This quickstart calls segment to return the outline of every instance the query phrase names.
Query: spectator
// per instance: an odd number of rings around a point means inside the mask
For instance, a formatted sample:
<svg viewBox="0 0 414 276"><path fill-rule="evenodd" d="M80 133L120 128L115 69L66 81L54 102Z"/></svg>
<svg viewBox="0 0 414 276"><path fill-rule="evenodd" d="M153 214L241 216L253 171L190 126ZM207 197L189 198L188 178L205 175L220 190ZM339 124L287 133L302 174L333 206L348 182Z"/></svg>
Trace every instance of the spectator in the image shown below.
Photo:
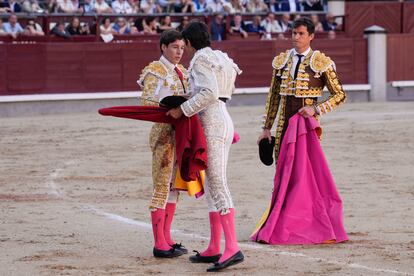
<svg viewBox="0 0 414 276"><path fill-rule="evenodd" d="M4 31L9 35L11 35L14 39L17 38L18 35L24 32L24 31L20 24L16 15L15 14L11 14L9 17L9 18L8 22L4 23L3 26Z"/></svg>
<svg viewBox="0 0 414 276"><path fill-rule="evenodd" d="M158 5L157 5L155 0L141 0L140 5L140 7L143 13L148 14L152 14L161 12L161 7Z"/></svg>
<svg viewBox="0 0 414 276"><path fill-rule="evenodd" d="M206 0L197 0L199 1L195 2L195 12L198 13L206 13L207 11L207 5Z"/></svg>
<svg viewBox="0 0 414 276"><path fill-rule="evenodd" d="M254 16L253 21L252 23L247 25L246 28L247 28L247 32L257 33L262 34L266 31L265 30L263 26L261 26L261 17L259 15L255 15L257 16Z"/></svg>
<svg viewBox="0 0 414 276"><path fill-rule="evenodd" d="M3 21L1 17L0 19L0 36L7 36L8 35L4 30L3 25Z"/></svg>
<svg viewBox="0 0 414 276"><path fill-rule="evenodd" d="M81 8L82 12L88 14L94 13L95 11L95 5L93 0L83 0L83 3L80 8Z"/></svg>
<svg viewBox="0 0 414 276"><path fill-rule="evenodd" d="M231 14L239 13L243 13L246 11L245 7L243 7L240 0L232 0L229 2L225 2L223 5L224 11Z"/></svg>
<svg viewBox="0 0 414 276"><path fill-rule="evenodd" d="M137 18L134 22L133 26L136 28L139 33L143 33L144 31L144 22L143 24L144 19L142 18Z"/></svg>
<svg viewBox="0 0 414 276"><path fill-rule="evenodd" d="M33 20L29 20L27 25L26 26L25 30L25 34L35 36L44 36L44 33L41 26Z"/></svg>
<svg viewBox="0 0 414 276"><path fill-rule="evenodd" d="M236 14L233 19L231 23L230 22L230 27L229 32L232 34L239 33L243 38L247 38L248 37L246 25L242 19L242 15L240 14Z"/></svg>
<svg viewBox="0 0 414 276"><path fill-rule="evenodd" d="M88 25L82 26L81 26L79 18L75 17L73 17L70 23L66 28L66 32L70 34L71 36L74 35L88 35L90 32Z"/></svg>
<svg viewBox="0 0 414 276"><path fill-rule="evenodd" d="M180 25L177 27L177 31L181 31L180 32L187 26L189 22L189 18L187 16L183 16L181 19Z"/></svg>
<svg viewBox="0 0 414 276"><path fill-rule="evenodd" d="M292 22L291 24L290 18L290 14L288 13L284 13L281 18L278 22L279 25L282 31L282 32L286 32L291 30Z"/></svg>
<svg viewBox="0 0 414 276"><path fill-rule="evenodd" d="M173 29L175 29L172 26L171 17L167 15L168 16L163 17L161 20L160 26L159 27L159 31L162 32L166 30Z"/></svg>
<svg viewBox="0 0 414 276"><path fill-rule="evenodd" d="M95 5L94 3L94 8L95 12L99 14L106 13L112 13L113 11L111 7L105 2L107 1L101 0L96 0Z"/></svg>
<svg viewBox="0 0 414 276"><path fill-rule="evenodd" d="M247 5L247 12L255 13L268 12L269 10L268 6L262 1L264 0L250 0Z"/></svg>
<svg viewBox="0 0 414 276"><path fill-rule="evenodd" d="M301 11L301 7L300 2L302 2L303 1L293 0L275 0L275 2L273 6L274 7L274 11L281 11L293 13L299 12Z"/></svg>
<svg viewBox="0 0 414 276"><path fill-rule="evenodd" d="M321 2L321 0L305 0L303 3L304 11L322 11L324 10L323 6Z"/></svg>
<svg viewBox="0 0 414 276"><path fill-rule="evenodd" d="M222 13L224 11L223 2L226 0L210 0L207 4L206 11L209 13Z"/></svg>
<svg viewBox="0 0 414 276"><path fill-rule="evenodd" d="M140 1L138 0L128 0L128 2L132 9L132 13L139 13L140 11Z"/></svg>
<svg viewBox="0 0 414 276"><path fill-rule="evenodd" d="M58 37L62 37L66 39L69 39L71 37L69 33L66 31L65 26L63 22L57 22L53 29L51 30L51 34L56 36Z"/></svg>
<svg viewBox="0 0 414 276"><path fill-rule="evenodd" d="M131 14L133 11L131 7L126 0L114 0L112 3L112 8L115 13L120 14Z"/></svg>
<svg viewBox="0 0 414 276"><path fill-rule="evenodd" d="M32 13L43 13L44 11L45 10L41 8L37 0L24 0L22 3L22 10L23 12Z"/></svg>
<svg viewBox="0 0 414 276"><path fill-rule="evenodd" d="M326 19L323 23L323 30L325 31L334 30L334 31L338 29L338 25L335 21L335 19L332 13L327 13L326 15Z"/></svg>
<svg viewBox="0 0 414 276"><path fill-rule="evenodd" d="M49 13L56 13L60 12L59 9L59 2L58 4L57 0L46 0L43 4L44 9Z"/></svg>
<svg viewBox="0 0 414 276"><path fill-rule="evenodd" d="M15 0L8 0L8 7L10 8L10 12L13 13L18 13L22 12L22 8L20 4Z"/></svg>
<svg viewBox="0 0 414 276"><path fill-rule="evenodd" d="M322 24L319 20L319 16L315 14L312 14L310 17L310 18L312 21L315 27L315 32L323 32L324 30Z"/></svg>
<svg viewBox="0 0 414 276"><path fill-rule="evenodd" d="M157 18L155 17L148 17L143 21L144 33L149 34L157 34L158 32L158 25Z"/></svg>
<svg viewBox="0 0 414 276"><path fill-rule="evenodd" d="M100 34L106 35L110 34L114 34L116 32L113 30L112 23L109 17L105 17L107 18L104 18L101 25L100 26Z"/></svg>
<svg viewBox="0 0 414 276"><path fill-rule="evenodd" d="M183 7L182 0L171 0L171 3L170 8L172 12L176 13L180 13Z"/></svg>
<svg viewBox="0 0 414 276"><path fill-rule="evenodd" d="M266 18L262 21L261 25L265 30L268 33L279 33L283 32L279 24L275 19L275 14L271 12L268 12Z"/></svg>
<svg viewBox="0 0 414 276"><path fill-rule="evenodd" d="M134 34L139 34L140 32L136 26L135 28L135 23L133 18L129 18L127 22L127 26L128 26L130 30L130 34L136 35Z"/></svg>
<svg viewBox="0 0 414 276"><path fill-rule="evenodd" d="M182 0L182 4L183 4L182 6L181 13L194 13L195 11L195 6L193 1L191 0Z"/></svg>
<svg viewBox="0 0 414 276"><path fill-rule="evenodd" d="M75 10L74 13L84 13L83 7L80 6L79 0L72 0L71 3L72 1L72 6L73 6Z"/></svg>
<svg viewBox="0 0 414 276"><path fill-rule="evenodd" d="M170 1L168 0L157 0L157 4L159 7L161 13L169 13L170 11Z"/></svg>
<svg viewBox="0 0 414 276"><path fill-rule="evenodd" d="M0 0L0 14L2 13L6 13L11 12L11 10L9 4L5 1L7 0Z"/></svg>
<svg viewBox="0 0 414 276"><path fill-rule="evenodd" d="M216 41L221 41L225 39L225 35L226 31L225 25L223 22L224 16L221 14L216 14L213 21L211 24L211 40Z"/></svg>
<svg viewBox="0 0 414 276"><path fill-rule="evenodd" d="M127 34L131 34L131 33L130 29L126 23L126 22L125 18L121 17L118 17L115 24L113 25L113 29L115 32L115 34L119 34L122 35Z"/></svg>
<svg viewBox="0 0 414 276"><path fill-rule="evenodd" d="M77 12L77 7L73 6L73 4L71 0L57 0L57 7L59 12L65 13L72 14L76 12Z"/></svg>

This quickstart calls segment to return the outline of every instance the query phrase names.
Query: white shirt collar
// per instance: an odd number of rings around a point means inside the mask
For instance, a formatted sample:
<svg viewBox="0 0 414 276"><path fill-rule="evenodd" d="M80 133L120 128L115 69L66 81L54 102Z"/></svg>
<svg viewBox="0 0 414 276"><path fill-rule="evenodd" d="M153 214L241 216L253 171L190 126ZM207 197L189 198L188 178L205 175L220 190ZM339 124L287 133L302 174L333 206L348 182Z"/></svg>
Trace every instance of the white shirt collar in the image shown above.
<svg viewBox="0 0 414 276"><path fill-rule="evenodd" d="M307 56L311 50L311 48L310 46L307 50L302 53L298 53L295 48L294 50L293 48L293 54L295 55L300 54L304 56Z"/></svg>
<svg viewBox="0 0 414 276"><path fill-rule="evenodd" d="M172 63L166 58L162 55L160 59L160 63L161 62L166 66L168 70L175 70L173 69L177 66L176 65Z"/></svg>

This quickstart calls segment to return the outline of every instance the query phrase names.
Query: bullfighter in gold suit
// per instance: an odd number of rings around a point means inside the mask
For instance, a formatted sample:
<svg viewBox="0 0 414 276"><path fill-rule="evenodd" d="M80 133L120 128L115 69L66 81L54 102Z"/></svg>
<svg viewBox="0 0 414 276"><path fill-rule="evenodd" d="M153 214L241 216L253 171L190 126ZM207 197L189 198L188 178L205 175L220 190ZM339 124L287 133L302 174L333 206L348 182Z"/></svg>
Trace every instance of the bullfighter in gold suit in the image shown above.
<svg viewBox="0 0 414 276"><path fill-rule="evenodd" d="M154 236L155 244L153 251L155 257L167 258L176 257L188 252L183 245L174 242L171 237L170 231L178 197L178 191L174 188L172 184L175 178L175 145L174 130L170 124L159 123L155 123L151 130L149 140L150 146L153 156L152 167L153 189L153 193L150 205L153 232ZM185 95L187 90L188 80L188 74L186 69L179 63L183 54L185 44L180 33L174 30L170 30L162 33L160 40L160 46L162 54L161 58L157 61L152 62L144 68L138 82L142 89L141 104L149 106L158 106L160 101L165 97L175 95Z"/></svg>

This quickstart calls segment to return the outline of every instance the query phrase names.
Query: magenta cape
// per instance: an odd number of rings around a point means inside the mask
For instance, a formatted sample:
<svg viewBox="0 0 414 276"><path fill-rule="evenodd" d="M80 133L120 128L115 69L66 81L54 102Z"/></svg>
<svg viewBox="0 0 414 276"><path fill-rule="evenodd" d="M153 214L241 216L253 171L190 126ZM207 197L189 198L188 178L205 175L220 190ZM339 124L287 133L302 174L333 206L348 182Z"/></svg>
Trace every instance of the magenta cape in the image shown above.
<svg viewBox="0 0 414 276"><path fill-rule="evenodd" d="M176 155L182 179L186 181L193 181L197 179L199 175L199 172L207 168L207 150L206 139L200 122L197 115L190 117L183 116L177 120L165 114L169 110L161 107L145 106L117 106L115 107L105 108L98 110L101 115L111 116L162 123L167 123L171 124L175 127L176 149Z"/></svg>
<svg viewBox="0 0 414 276"><path fill-rule="evenodd" d="M270 206L251 237L253 241L275 244L310 244L340 242L347 240L348 238L343 225L343 217L342 202L329 169L316 132L320 130L318 122L313 117L306 119L297 113L291 118L282 143L274 180L274 188Z"/></svg>

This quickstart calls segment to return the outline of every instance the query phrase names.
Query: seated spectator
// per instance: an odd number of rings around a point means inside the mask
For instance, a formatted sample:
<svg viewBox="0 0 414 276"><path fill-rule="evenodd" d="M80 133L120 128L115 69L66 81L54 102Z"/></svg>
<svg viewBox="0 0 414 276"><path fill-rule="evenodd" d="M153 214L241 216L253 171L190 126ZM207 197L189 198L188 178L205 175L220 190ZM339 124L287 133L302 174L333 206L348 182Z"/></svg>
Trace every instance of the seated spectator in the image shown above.
<svg viewBox="0 0 414 276"><path fill-rule="evenodd" d="M189 22L189 18L187 16L183 16L181 19L180 24L177 28L177 31L181 31L180 32L187 26Z"/></svg>
<svg viewBox="0 0 414 276"><path fill-rule="evenodd" d="M105 2L107 1L101 0L96 0L94 5L94 9L96 13L100 14L105 13L112 13L113 11L111 7Z"/></svg>
<svg viewBox="0 0 414 276"><path fill-rule="evenodd" d="M305 0L303 3L304 11L322 11L324 10L323 6L321 2L321 0Z"/></svg>
<svg viewBox="0 0 414 276"><path fill-rule="evenodd" d="M161 14L162 13L169 13L170 11L170 1L168 0L157 0L157 5L159 6Z"/></svg>
<svg viewBox="0 0 414 276"><path fill-rule="evenodd" d="M158 22L156 17L148 17L143 21L144 33L147 34L157 34L158 32Z"/></svg>
<svg viewBox="0 0 414 276"><path fill-rule="evenodd" d="M161 20L159 28L158 28L160 32L162 32L166 30L175 29L172 26L171 17L167 15L168 16L163 17Z"/></svg>
<svg viewBox="0 0 414 276"><path fill-rule="evenodd" d="M263 0L250 0L247 5L247 12L255 13L268 12L269 10L268 6L265 4Z"/></svg>
<svg viewBox="0 0 414 276"><path fill-rule="evenodd" d="M137 35L135 34L140 34L141 32L137 29L139 28L135 27L135 22L133 18L129 18L127 22L127 26L128 26L130 30L130 34Z"/></svg>
<svg viewBox="0 0 414 276"><path fill-rule="evenodd" d="M193 1L191 0L182 0L182 6L181 13L194 13L195 11L195 6Z"/></svg>
<svg viewBox="0 0 414 276"><path fill-rule="evenodd" d="M108 35L109 34L114 34L115 32L112 27L112 23L109 17L105 17L107 18L104 18L101 25L100 26L100 34Z"/></svg>
<svg viewBox="0 0 414 276"><path fill-rule="evenodd" d="M70 34L71 36L74 35L88 35L90 32L89 27L88 25L82 26L81 26L79 18L75 17L73 17L70 23L66 28L66 32Z"/></svg>
<svg viewBox="0 0 414 276"><path fill-rule="evenodd" d="M222 13L224 10L223 4L225 0L211 0L207 2L206 11L209 13Z"/></svg>
<svg viewBox="0 0 414 276"><path fill-rule="evenodd" d="M247 29L243 20L242 19L242 15L240 14L236 14L230 24L230 27L229 32L232 34L238 33L244 38L248 38Z"/></svg>
<svg viewBox="0 0 414 276"><path fill-rule="evenodd" d="M281 18L278 22L279 25L282 31L282 32L286 32L291 30L292 26L292 24L290 20L290 14L288 13L284 13Z"/></svg>
<svg viewBox="0 0 414 276"><path fill-rule="evenodd" d="M83 4L80 7L82 11L82 13L88 14L95 13L95 3L94 5L93 0L83 0Z"/></svg>
<svg viewBox="0 0 414 276"><path fill-rule="evenodd" d="M125 18L121 17L118 17L115 24L113 25L113 29L115 32L115 34L120 34L122 35L127 34L131 34L131 33L130 29L126 23L126 22Z"/></svg>
<svg viewBox="0 0 414 276"><path fill-rule="evenodd" d="M18 35L24 32L24 31L20 24L16 15L15 14L11 14L9 17L9 18L8 22L4 23L3 24L3 28L6 34L11 35L14 39L17 38Z"/></svg>
<svg viewBox="0 0 414 276"><path fill-rule="evenodd" d="M10 6L9 5L7 1L5 0L0 0L0 14L2 13L6 13L11 12Z"/></svg>
<svg viewBox="0 0 414 276"><path fill-rule="evenodd" d="M9 12L14 13L18 13L22 12L22 8L20 4L15 0L7 0L9 1L5 1L6 5L10 9Z"/></svg>
<svg viewBox="0 0 414 276"><path fill-rule="evenodd" d="M248 33L249 32L263 34L265 32L265 28L262 26L261 25L261 18L258 14L257 16L254 16L253 21L251 24L247 24L246 28Z"/></svg>
<svg viewBox="0 0 414 276"><path fill-rule="evenodd" d="M162 9L161 8L156 2L156 0L141 0L140 4L140 8L143 13L148 14L160 13Z"/></svg>
<svg viewBox="0 0 414 276"><path fill-rule="evenodd" d="M170 12L177 13L181 13L181 11L183 7L183 5L182 0L169 0L171 1L170 8Z"/></svg>
<svg viewBox="0 0 414 276"><path fill-rule="evenodd" d="M214 41L221 41L225 39L226 30L225 25L224 21L223 23L224 16L222 14L218 14L216 15L215 15L214 19L211 24L211 31L210 29L211 35L211 40Z"/></svg>
<svg viewBox="0 0 414 276"><path fill-rule="evenodd" d="M199 0L195 2L195 12L198 13L206 13L207 11L207 1L205 0Z"/></svg>
<svg viewBox="0 0 414 276"><path fill-rule="evenodd" d="M22 3L22 10L23 12L32 13L43 13L44 11L44 9L40 7L40 6L37 0L24 0Z"/></svg>
<svg viewBox="0 0 414 276"><path fill-rule="evenodd" d="M4 30L3 25L3 21L1 17L0 19L0 36L7 36L8 35Z"/></svg>
<svg viewBox="0 0 414 276"><path fill-rule="evenodd" d="M57 0L57 8L59 12L64 13L72 14L77 12L78 8L74 6L71 0Z"/></svg>
<svg viewBox="0 0 414 276"><path fill-rule="evenodd" d="M114 0L112 3L112 8L114 12L114 13L121 14L130 14L133 12L132 8L128 3L126 0Z"/></svg>
<svg viewBox="0 0 414 276"><path fill-rule="evenodd" d="M312 21L315 27L315 32L323 32L324 30L322 24L319 20L319 16L315 14L312 14L310 17L310 18Z"/></svg>
<svg viewBox="0 0 414 276"><path fill-rule="evenodd" d="M66 31L65 26L63 22L57 22L53 29L51 30L51 34L58 37L62 37L66 39L69 39L71 37L69 33Z"/></svg>
<svg viewBox="0 0 414 276"><path fill-rule="evenodd" d="M132 25L135 27L138 32L139 33L143 33L144 31L144 19L142 18L137 18Z"/></svg>
<svg viewBox="0 0 414 276"><path fill-rule="evenodd" d="M29 20L27 25L26 26L25 30L25 34L35 36L44 36L44 33L41 26L33 20Z"/></svg>
<svg viewBox="0 0 414 276"><path fill-rule="evenodd" d="M59 4L57 0L48 0L47 2L43 3L43 8L45 9L46 13L56 13L60 12L59 9Z"/></svg>
<svg viewBox="0 0 414 276"><path fill-rule="evenodd" d="M266 18L262 21L261 26L264 28L267 33L279 33L283 32L283 31L279 25L279 24L275 19L275 14L271 12L268 12Z"/></svg>
<svg viewBox="0 0 414 276"><path fill-rule="evenodd" d="M234 14L239 13L243 13L246 11L245 7L243 7L240 0L232 0L229 2L226 1L223 5L224 11L227 13Z"/></svg>
<svg viewBox="0 0 414 276"><path fill-rule="evenodd" d="M335 19L332 13L327 13L326 16L326 20L322 23L323 29L324 31L337 30L338 30L338 25L335 21Z"/></svg>
<svg viewBox="0 0 414 276"><path fill-rule="evenodd" d="M294 13L299 12L301 11L301 7L300 3L303 1L293 0L275 0L273 4L272 6L271 4L271 10L275 12L289 12Z"/></svg>
<svg viewBox="0 0 414 276"><path fill-rule="evenodd" d="M140 13L141 9L140 8L140 1L138 0L128 0L128 2L132 9L132 13Z"/></svg>

